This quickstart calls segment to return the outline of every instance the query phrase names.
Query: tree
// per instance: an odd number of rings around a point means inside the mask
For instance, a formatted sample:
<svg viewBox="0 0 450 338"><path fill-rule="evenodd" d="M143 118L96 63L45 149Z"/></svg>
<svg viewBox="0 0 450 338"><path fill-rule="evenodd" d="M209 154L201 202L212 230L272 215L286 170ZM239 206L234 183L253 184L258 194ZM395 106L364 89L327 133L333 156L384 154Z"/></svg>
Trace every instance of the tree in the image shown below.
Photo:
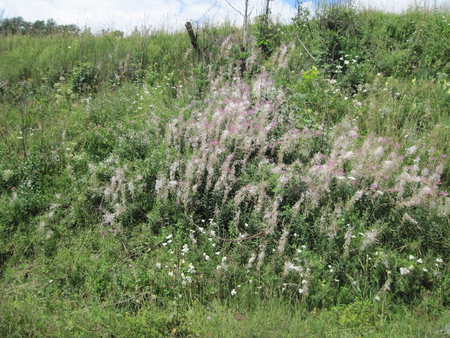
<svg viewBox="0 0 450 338"><path fill-rule="evenodd" d="M4 34L25 34L29 31L30 23L26 21L21 17L13 17L15 18L7 19L9 18L1 20L1 24L0 31Z"/></svg>
<svg viewBox="0 0 450 338"><path fill-rule="evenodd" d="M31 26L31 30L32 34L39 35L45 34L46 32L46 28L45 21L43 20L36 20Z"/></svg>

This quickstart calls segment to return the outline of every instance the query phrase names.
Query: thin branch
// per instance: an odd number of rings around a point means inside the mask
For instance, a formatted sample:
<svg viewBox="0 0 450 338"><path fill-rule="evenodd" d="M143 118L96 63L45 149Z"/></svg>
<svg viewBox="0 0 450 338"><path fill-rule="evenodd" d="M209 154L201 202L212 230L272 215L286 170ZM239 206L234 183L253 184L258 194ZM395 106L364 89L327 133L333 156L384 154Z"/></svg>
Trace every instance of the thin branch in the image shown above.
<svg viewBox="0 0 450 338"><path fill-rule="evenodd" d="M201 21L206 15L207 14L215 7L219 4L218 3L217 0L216 1L213 5L212 3L212 5L200 18L196 20L191 20L193 21L198 25ZM220 7L219 5L218 9L218 11ZM213 19L215 16L214 14ZM216 13L217 15L217 10Z"/></svg>
<svg viewBox="0 0 450 338"><path fill-rule="evenodd" d="M314 61L315 61L315 59L311 53L309 51L302 41L299 37L296 31L295 34L297 38L307 52ZM294 23L297 27L298 29L299 27L295 21Z"/></svg>
<svg viewBox="0 0 450 338"><path fill-rule="evenodd" d="M230 7L231 7L242 16L245 18L245 15L243 14L233 6L231 4L228 0L225 0Z"/></svg>

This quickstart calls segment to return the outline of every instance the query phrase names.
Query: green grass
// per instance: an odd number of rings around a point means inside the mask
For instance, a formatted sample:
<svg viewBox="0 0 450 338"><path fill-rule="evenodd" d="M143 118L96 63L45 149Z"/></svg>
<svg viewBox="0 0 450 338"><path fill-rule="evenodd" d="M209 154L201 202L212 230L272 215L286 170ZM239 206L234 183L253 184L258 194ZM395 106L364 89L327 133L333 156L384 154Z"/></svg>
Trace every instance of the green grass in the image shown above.
<svg viewBox="0 0 450 338"><path fill-rule="evenodd" d="M206 25L199 30L200 53L192 49L186 33L136 32L126 37L106 32L102 34L2 35L0 41L0 336L8 337L436 337L448 335L450 227L449 173L450 83L448 13L413 10L401 15L336 7L323 8L321 14L289 26L271 22L269 35L261 35L261 23L252 24L248 50L241 51L242 31L229 25Z"/></svg>

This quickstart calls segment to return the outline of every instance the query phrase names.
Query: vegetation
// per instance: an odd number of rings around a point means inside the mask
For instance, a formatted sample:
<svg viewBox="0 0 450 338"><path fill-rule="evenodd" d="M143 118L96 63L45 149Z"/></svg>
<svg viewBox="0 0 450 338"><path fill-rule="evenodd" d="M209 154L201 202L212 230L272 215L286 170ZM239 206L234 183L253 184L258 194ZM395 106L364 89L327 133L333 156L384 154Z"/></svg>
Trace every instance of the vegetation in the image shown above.
<svg viewBox="0 0 450 338"><path fill-rule="evenodd" d="M245 50L241 49L242 31L228 24L203 26L198 33L199 49L192 48L186 32L136 31L125 38L121 32L55 32L48 34L8 31L0 38L0 286L0 335L6 337L316 337L436 337L448 335L450 231L450 167L448 156L450 117L450 36L449 13L416 9L400 14L356 10L346 5L323 6L312 18L305 9L289 26L274 22L262 28L263 16L248 28L253 37Z"/></svg>
<svg viewBox="0 0 450 338"><path fill-rule="evenodd" d="M46 21L42 20L38 20L33 23L25 21L22 17L2 18L3 11L0 15L0 34L4 35L13 34L19 34L26 35L24 34L39 35L49 35L57 33L64 33L77 34L81 32L80 28L73 24L67 25L58 25L52 18Z"/></svg>

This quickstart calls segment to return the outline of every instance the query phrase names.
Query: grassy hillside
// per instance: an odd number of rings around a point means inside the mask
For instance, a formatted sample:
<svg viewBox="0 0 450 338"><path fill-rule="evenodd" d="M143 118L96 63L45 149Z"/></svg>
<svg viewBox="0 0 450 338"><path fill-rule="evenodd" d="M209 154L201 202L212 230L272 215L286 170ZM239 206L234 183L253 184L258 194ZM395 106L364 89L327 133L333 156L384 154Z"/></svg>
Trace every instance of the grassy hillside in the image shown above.
<svg viewBox="0 0 450 338"><path fill-rule="evenodd" d="M264 28L262 17L252 22L247 50L242 48L242 31L229 25L206 25L198 29L199 50L193 48L186 33L136 32L124 38L119 32L65 34L6 34L0 37L0 335L6 337L316 337L430 337L445 336L450 302L449 146L450 142L450 13L415 10L399 15L334 6L322 9L312 18L306 15L285 26L275 22Z"/></svg>

